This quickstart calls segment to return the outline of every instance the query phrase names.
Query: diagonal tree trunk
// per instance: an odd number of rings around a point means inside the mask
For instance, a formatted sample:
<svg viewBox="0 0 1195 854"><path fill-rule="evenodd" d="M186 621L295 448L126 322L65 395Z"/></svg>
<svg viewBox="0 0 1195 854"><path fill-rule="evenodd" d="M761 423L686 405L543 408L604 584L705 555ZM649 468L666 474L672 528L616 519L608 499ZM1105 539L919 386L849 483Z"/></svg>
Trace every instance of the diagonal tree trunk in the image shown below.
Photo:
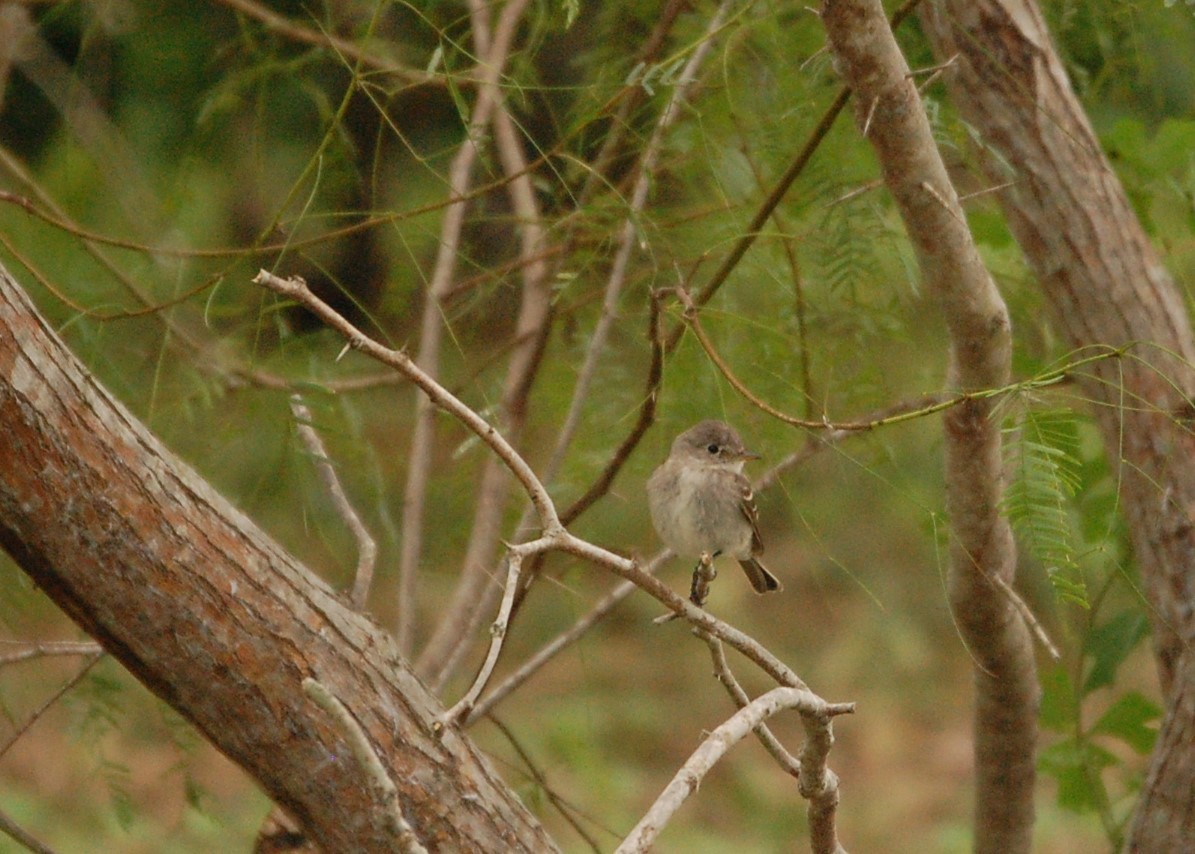
<svg viewBox="0 0 1195 854"><path fill-rule="evenodd" d="M1000 426L993 414L994 399L978 397L950 410L945 417L945 476L951 537L949 583L952 610L975 664L976 704L974 730L976 762L975 850L1006 854L1029 851L1034 815L1036 717L1039 695L1030 633L1007 594L1016 570L1016 553L1009 524L998 510L1003 489ZM886 184L898 206L929 292L942 307L949 333L950 362L947 383L951 390L971 391L999 387L1007 382L1011 347L1009 321L1004 302L979 257L914 84L878 0L826 0L822 14L837 65L852 90L858 122L877 153Z"/></svg>
<svg viewBox="0 0 1195 854"><path fill-rule="evenodd" d="M58 605L157 695L176 709L254 778L328 852L404 851L387 793L354 756L346 728L304 694L304 679L315 679L350 711L397 790L401 814L430 851L554 851L553 843L476 749L454 727L438 728L443 711L400 657L391 639L294 560L166 449L94 380L45 323L12 278L0 267L0 538L0 544Z"/></svg>
<svg viewBox="0 0 1195 854"><path fill-rule="evenodd" d="M960 112L999 157L986 160L993 181L1012 183L1000 196L1010 227L1041 283L1057 325L1073 348L1100 345L1124 349L1125 358L1103 361L1079 381L1090 400L1117 478L1153 622L1154 643L1167 711L1132 827L1127 850L1149 852L1189 850L1195 835L1195 533L1195 437L1192 433L1195 345L1183 299L1145 235L1070 86L1036 4L1029 0L943 0L923 5L922 19L940 59L959 56L948 78Z"/></svg>

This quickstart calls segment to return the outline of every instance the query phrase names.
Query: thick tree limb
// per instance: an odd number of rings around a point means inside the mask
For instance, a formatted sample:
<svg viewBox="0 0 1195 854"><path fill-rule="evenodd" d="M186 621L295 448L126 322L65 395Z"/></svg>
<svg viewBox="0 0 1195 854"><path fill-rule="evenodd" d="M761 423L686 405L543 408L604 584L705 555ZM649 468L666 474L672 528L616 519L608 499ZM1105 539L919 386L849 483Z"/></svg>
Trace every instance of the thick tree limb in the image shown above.
<svg viewBox="0 0 1195 854"><path fill-rule="evenodd" d="M58 605L155 693L175 708L260 783L328 851L394 851L399 845L392 815L336 728L302 693L303 678L317 678L351 711L398 788L403 811L425 847L442 850L553 850L553 844L473 746L454 729L435 729L443 710L418 682L388 637L293 559L166 449L92 378L42 320L12 278L0 268L0 470L0 544Z"/></svg>
<svg viewBox="0 0 1195 854"><path fill-rule="evenodd" d="M996 589L994 578L1010 582L1015 574L1015 551L1010 527L998 512L1002 488L1000 425L993 416L993 400L975 398L948 411L945 416L946 489L951 532L949 588L954 615L974 659L977 696L975 743L977 773L975 851L1008 853L1029 851L1033 822L1034 757L1038 692L1030 633L1011 602ZM854 93L858 123L877 152L884 178L902 216L928 290L943 308L950 339L949 388L965 392L1002 386L1008 379L1011 345L1007 310L976 250L908 68L888 26L879 0L826 0L822 15L838 67Z"/></svg>
<svg viewBox="0 0 1195 854"><path fill-rule="evenodd" d="M1032 0L947 0L926 6L922 20L939 56L959 55L955 69L946 76L962 116L982 137L986 168L993 181L1005 184L999 197L1011 229L1041 285L1059 329L1073 348L1097 345L1130 350L1134 358L1097 364L1078 378L1099 427L1117 482L1149 606L1160 679L1168 707L1127 843L1130 851L1177 851L1188 847L1195 831L1195 551L1195 436L1191 432L1192 394L1195 390L1195 341L1183 297L1145 234L1071 87L1038 8Z"/></svg>

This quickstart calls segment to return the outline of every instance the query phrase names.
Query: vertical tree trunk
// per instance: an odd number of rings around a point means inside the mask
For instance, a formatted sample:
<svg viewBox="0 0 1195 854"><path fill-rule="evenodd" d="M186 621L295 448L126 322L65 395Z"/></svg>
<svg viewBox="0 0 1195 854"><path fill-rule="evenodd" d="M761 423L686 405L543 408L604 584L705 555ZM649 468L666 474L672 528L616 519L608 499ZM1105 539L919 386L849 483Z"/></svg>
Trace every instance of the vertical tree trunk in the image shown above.
<svg viewBox="0 0 1195 854"><path fill-rule="evenodd" d="M1189 850L1195 835L1195 531L1195 437L1192 433L1195 345L1183 300L1145 235L1068 82L1039 10L1031 0L943 0L923 5L922 18L940 59L959 56L948 78L960 112L999 156L986 161L993 182L1013 182L1000 196L1010 227L1041 283L1059 328L1073 348L1101 345L1125 350L1123 358L1104 361L1079 379L1092 407L1121 489L1121 498L1150 607L1160 678L1167 701L1167 713L1132 827L1128 850L1153 852Z"/></svg>
<svg viewBox="0 0 1195 854"><path fill-rule="evenodd" d="M979 398L949 411L945 419L947 501L951 535L949 585L953 612L975 663L976 851L1010 854L1029 851L1034 815L1036 716L1039 695L1030 633L998 582L1011 586L1017 565L1011 529L998 510L1003 489L1000 426L993 414L994 400ZM1007 381L1011 346L1007 309L978 255L907 66L892 35L879 0L827 0L822 13L837 64L854 93L857 120L877 152L886 183L898 205L928 289L942 307L950 337L950 362L947 384L953 390L976 390L1001 386Z"/></svg>

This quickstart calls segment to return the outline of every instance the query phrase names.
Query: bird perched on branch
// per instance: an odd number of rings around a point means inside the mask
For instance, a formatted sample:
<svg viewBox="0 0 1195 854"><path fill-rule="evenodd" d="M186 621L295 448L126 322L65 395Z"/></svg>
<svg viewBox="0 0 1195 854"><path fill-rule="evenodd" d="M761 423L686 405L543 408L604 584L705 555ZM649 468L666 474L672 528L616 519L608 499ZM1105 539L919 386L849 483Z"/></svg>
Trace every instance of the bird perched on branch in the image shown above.
<svg viewBox="0 0 1195 854"><path fill-rule="evenodd" d="M714 557L724 554L737 559L757 594L782 590L782 584L756 558L764 551L758 528L758 516L750 483L742 471L745 461L760 458L745 448L737 432L723 421L705 420L682 433L673 442L669 457L654 472L646 484L652 523L661 540L679 556L700 558L694 577L694 591L690 598L699 606L698 575L703 567L710 568Z"/></svg>

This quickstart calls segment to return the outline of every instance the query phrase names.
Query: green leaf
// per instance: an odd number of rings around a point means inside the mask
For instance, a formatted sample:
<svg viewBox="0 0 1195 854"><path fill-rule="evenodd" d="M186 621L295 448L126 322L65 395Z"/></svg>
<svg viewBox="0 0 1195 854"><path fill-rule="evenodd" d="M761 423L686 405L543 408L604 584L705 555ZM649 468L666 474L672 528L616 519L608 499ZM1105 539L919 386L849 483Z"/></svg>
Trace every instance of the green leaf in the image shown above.
<svg viewBox="0 0 1195 854"><path fill-rule="evenodd" d="M1088 608L1086 585L1074 556L1076 552L1072 517L1074 500L1081 484L1077 426L1073 413L1060 411L1035 412L1029 409L1015 426L1006 429L1005 455L1010 481L1002 501L1002 509L1012 525L1020 544L1044 566L1057 597Z"/></svg>
<svg viewBox="0 0 1195 854"><path fill-rule="evenodd" d="M1134 648L1150 632L1146 615L1138 611L1125 611L1114 617L1106 623L1092 630L1086 640L1084 652L1093 658L1091 668L1083 685L1082 693L1086 695L1099 688L1113 683L1116 670Z"/></svg>
<svg viewBox="0 0 1195 854"><path fill-rule="evenodd" d="M1131 691L1120 698L1102 715L1091 731L1092 734L1105 734L1118 738L1126 743L1142 756L1152 750L1157 734L1156 728L1147 726L1148 723L1160 719L1163 711L1139 692Z"/></svg>
<svg viewBox="0 0 1195 854"><path fill-rule="evenodd" d="M1058 802L1061 807L1077 812L1095 811L1109 800L1100 773L1101 769L1117 763L1115 757L1107 751L1088 741L1069 739L1045 748L1038 757L1038 766L1041 771L1055 778L1059 786Z"/></svg>

